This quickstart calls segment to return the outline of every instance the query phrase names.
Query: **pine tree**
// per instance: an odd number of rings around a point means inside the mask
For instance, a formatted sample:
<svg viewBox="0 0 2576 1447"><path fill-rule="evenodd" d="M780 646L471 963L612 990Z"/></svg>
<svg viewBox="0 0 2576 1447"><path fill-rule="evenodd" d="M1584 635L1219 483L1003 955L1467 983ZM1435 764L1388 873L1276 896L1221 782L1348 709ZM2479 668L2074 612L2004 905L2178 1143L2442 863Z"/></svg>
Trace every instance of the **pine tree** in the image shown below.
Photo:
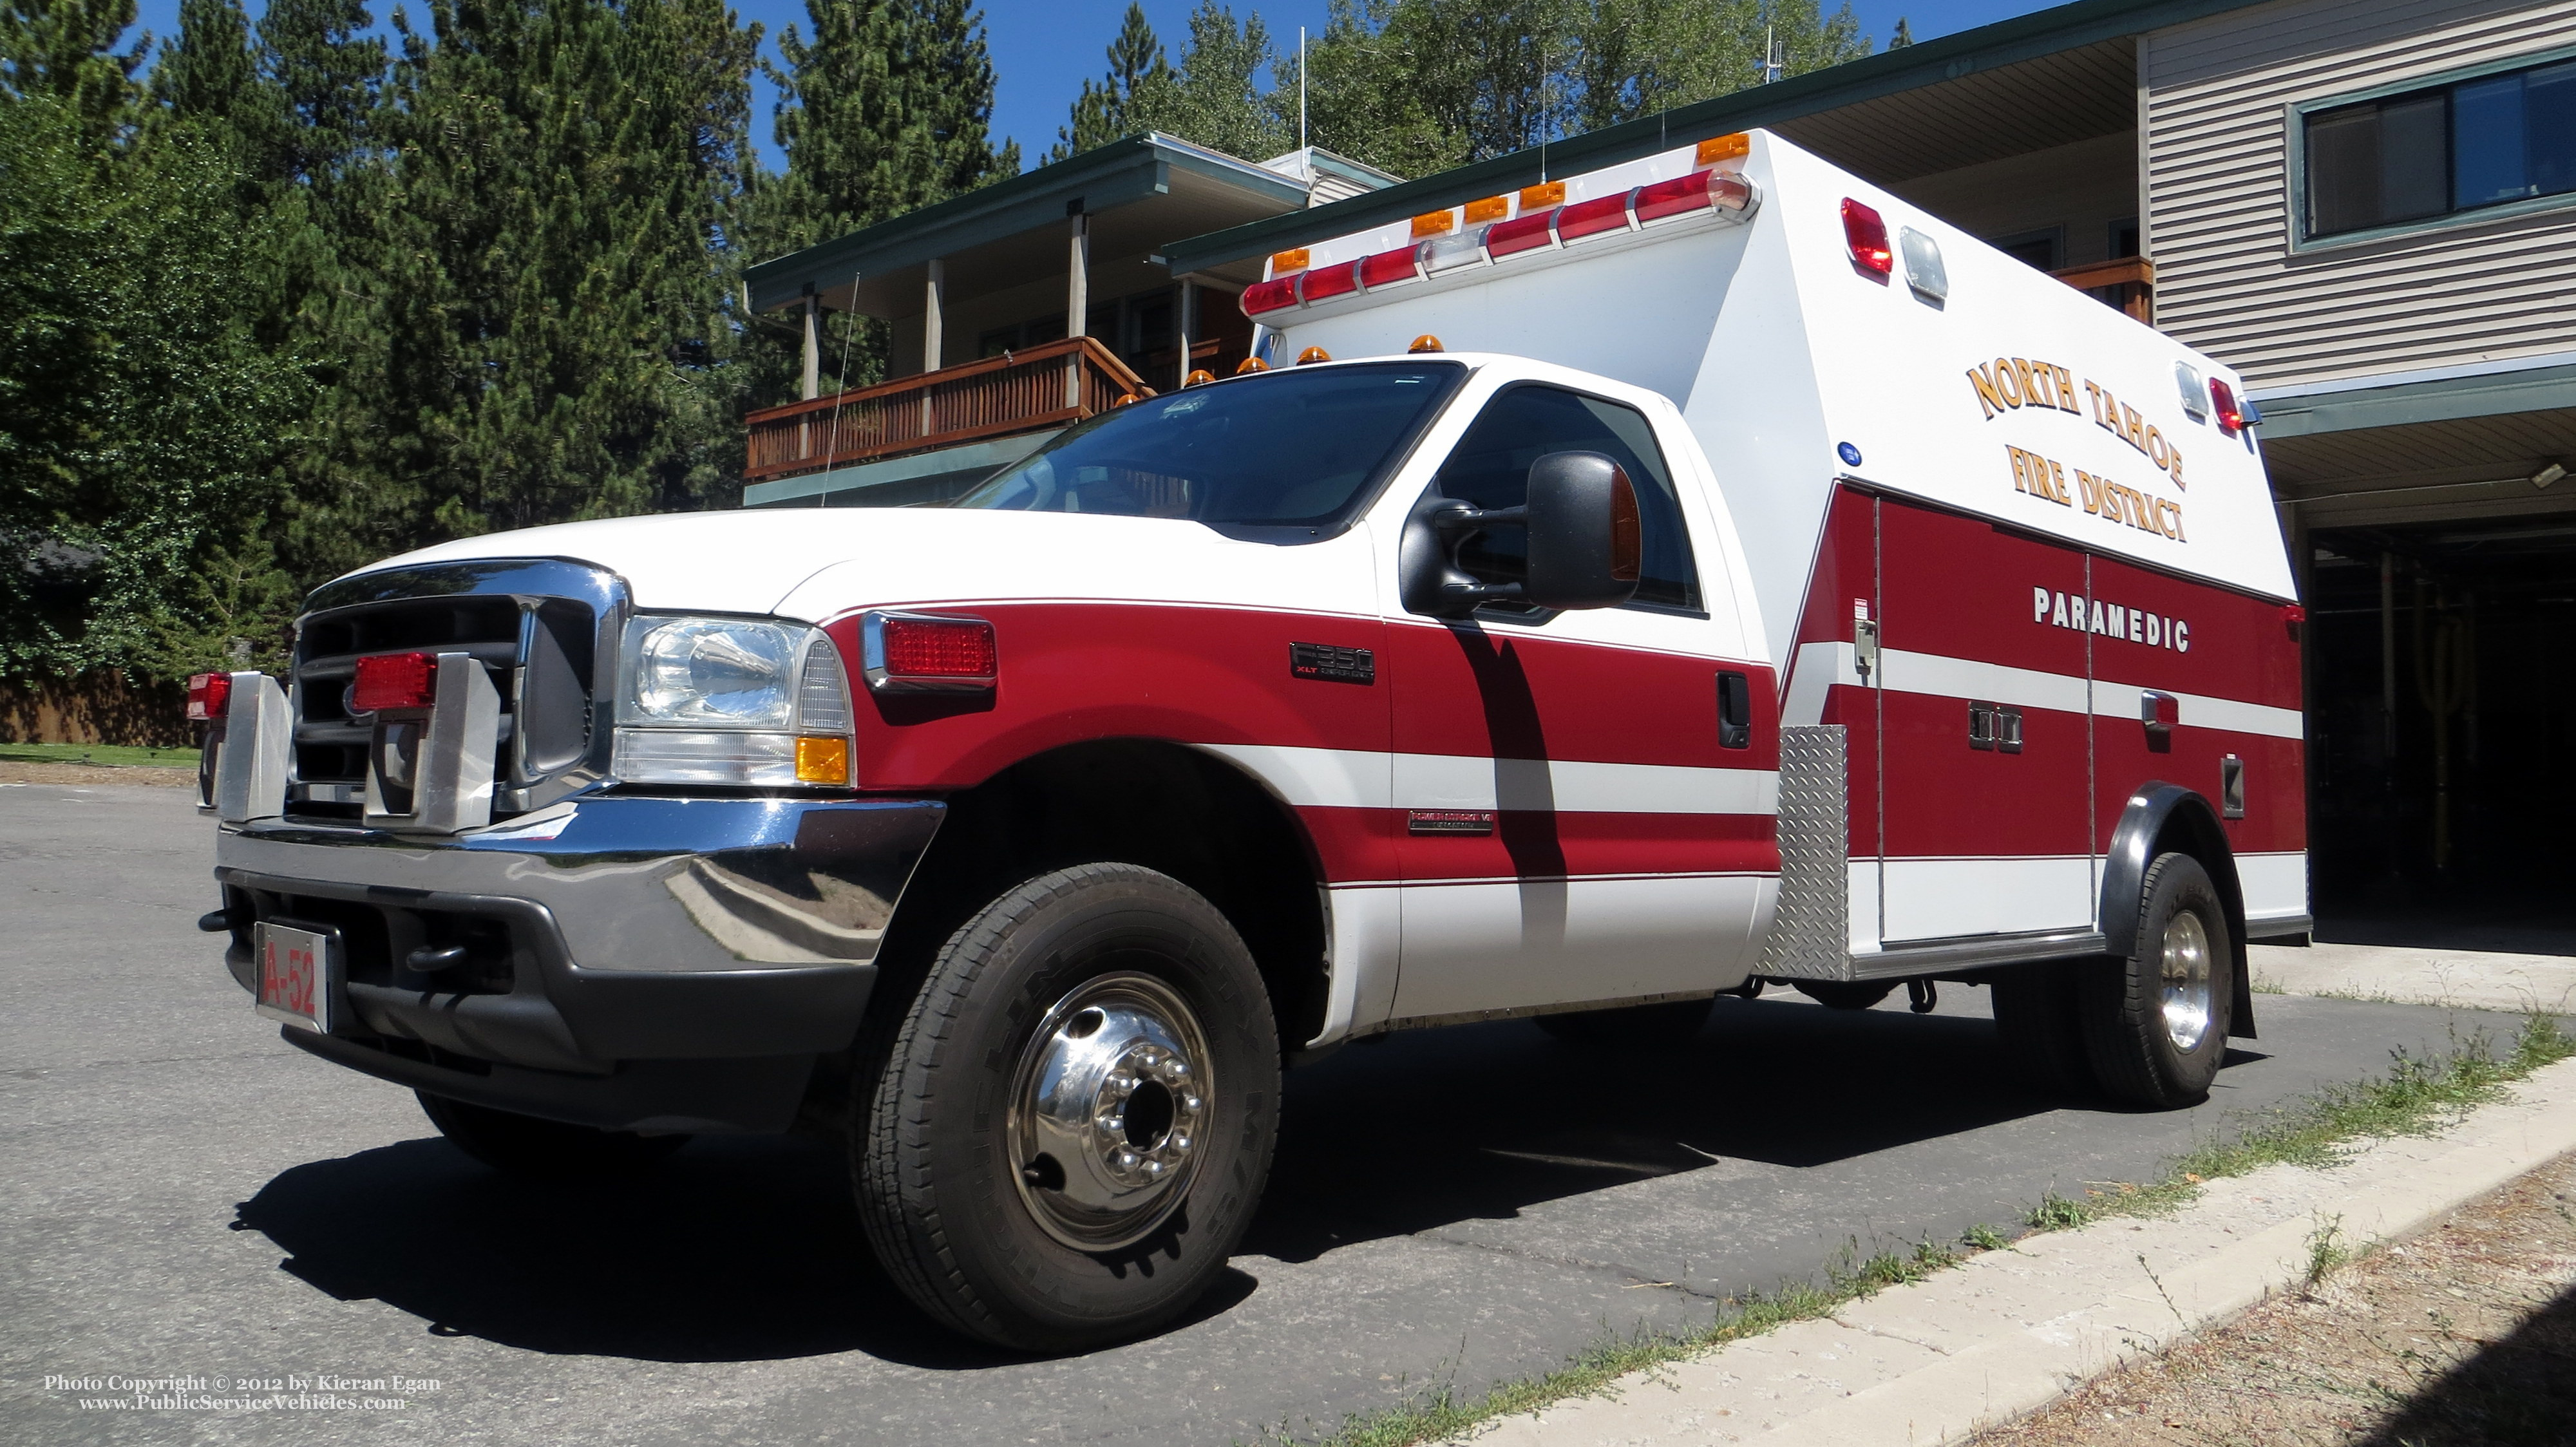
<svg viewBox="0 0 2576 1447"><path fill-rule="evenodd" d="M1891 50L1911 46L1914 42L1907 17L1899 16L1887 47Z"/></svg>
<svg viewBox="0 0 2576 1447"><path fill-rule="evenodd" d="M1294 68L1285 70L1286 114L1261 91L1256 78L1266 64L1281 74L1267 29L1256 11L1238 23L1231 10L1212 0L1203 0L1189 17L1190 41L1179 66L1160 84L1146 84L1129 109L1128 131L1158 130L1245 159L1262 160L1294 146Z"/></svg>
<svg viewBox="0 0 2576 1447"><path fill-rule="evenodd" d="M1119 33L1106 51L1109 70L1098 85L1087 79L1073 105L1069 126L1058 130L1058 142L1045 159L1056 161L1150 127L1132 123L1131 116L1141 104L1150 107L1153 92L1169 85L1172 77L1162 49L1140 4L1130 2Z"/></svg>
<svg viewBox="0 0 2576 1447"><path fill-rule="evenodd" d="M151 43L147 33L122 53L112 48L136 19L135 0L0 0L0 96L15 98L50 96L60 101L99 138L130 119L141 89L132 79Z"/></svg>

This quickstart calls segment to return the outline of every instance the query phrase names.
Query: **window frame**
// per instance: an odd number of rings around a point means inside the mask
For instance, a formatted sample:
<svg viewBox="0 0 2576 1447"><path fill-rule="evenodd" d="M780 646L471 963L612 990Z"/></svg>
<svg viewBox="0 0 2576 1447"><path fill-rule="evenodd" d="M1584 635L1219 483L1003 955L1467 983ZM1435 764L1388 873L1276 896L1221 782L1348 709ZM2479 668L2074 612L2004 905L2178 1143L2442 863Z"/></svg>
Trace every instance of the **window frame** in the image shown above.
<svg viewBox="0 0 2576 1447"><path fill-rule="evenodd" d="M1652 413L1634 402L1547 376L1519 375L1506 378L1467 407L1463 427L1444 446L1423 482L1423 494L1439 487L1440 474L1489 409L1508 393L1525 388L1544 388L1627 410L1643 422L1673 489L1674 519L1679 528L1697 607L1635 598L1604 611L1630 611L1706 621L1710 618L1707 574L1700 562L1702 539L1696 536L1686 479ZM1527 605L1487 603L1477 606L1473 616L1479 621L1540 628L1563 615L1563 610ZM1455 409L1468 398L1454 395L1448 405Z"/></svg>
<svg viewBox="0 0 2576 1447"><path fill-rule="evenodd" d="M2434 215L2372 227L2313 236L2309 231L2307 123L2313 114L2425 92L2446 91L2463 83L2533 70L2576 58L2575 43L2306 100L2289 101L2283 108L2287 187L2289 251L2293 256L2342 249L2452 229L2576 209L2576 190L2477 207L2448 210ZM2456 155L2446 154L2446 166L2456 167Z"/></svg>

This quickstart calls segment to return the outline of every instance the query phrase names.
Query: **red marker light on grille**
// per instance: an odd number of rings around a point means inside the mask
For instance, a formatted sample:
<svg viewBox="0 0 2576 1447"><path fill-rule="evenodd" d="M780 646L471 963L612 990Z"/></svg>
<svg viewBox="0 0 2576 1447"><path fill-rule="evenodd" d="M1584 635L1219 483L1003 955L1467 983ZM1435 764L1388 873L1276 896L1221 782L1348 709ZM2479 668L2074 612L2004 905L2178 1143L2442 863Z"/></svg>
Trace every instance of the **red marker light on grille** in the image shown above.
<svg viewBox="0 0 2576 1447"><path fill-rule="evenodd" d="M350 701L353 711L360 714L431 707L435 700L437 659L426 652L371 656L358 661Z"/></svg>
<svg viewBox="0 0 2576 1447"><path fill-rule="evenodd" d="M2244 413L2230 385L2214 376L2209 383L2215 417L2222 431L2230 435L2240 434L2245 425Z"/></svg>
<svg viewBox="0 0 2576 1447"><path fill-rule="evenodd" d="M1358 274L1362 285L1371 290L1416 279L1420 276L1419 247L1409 246L1401 249L1383 252L1365 258L1358 263Z"/></svg>
<svg viewBox="0 0 2576 1447"><path fill-rule="evenodd" d="M208 722L223 719L227 715L232 682L230 673L200 673L190 677L187 687L186 717L191 721Z"/></svg>
<svg viewBox="0 0 2576 1447"><path fill-rule="evenodd" d="M1885 223L1880 213L1866 204L1847 198L1841 202L1841 212L1849 253L1853 264L1864 271L1883 278L1892 274L1894 260Z"/></svg>
<svg viewBox="0 0 2576 1447"><path fill-rule="evenodd" d="M889 682L989 683L997 674L997 651L994 627L986 620L886 616L881 624L882 676Z"/></svg>
<svg viewBox="0 0 2576 1447"><path fill-rule="evenodd" d="M1569 241L1585 236L1629 228L1628 211L1630 193L1621 193L1564 206L1557 214L1556 230L1560 240Z"/></svg>
<svg viewBox="0 0 2576 1447"><path fill-rule="evenodd" d="M1241 297L1241 309L1248 318L1293 307L1297 302L1298 275L1256 283L1246 288Z"/></svg>

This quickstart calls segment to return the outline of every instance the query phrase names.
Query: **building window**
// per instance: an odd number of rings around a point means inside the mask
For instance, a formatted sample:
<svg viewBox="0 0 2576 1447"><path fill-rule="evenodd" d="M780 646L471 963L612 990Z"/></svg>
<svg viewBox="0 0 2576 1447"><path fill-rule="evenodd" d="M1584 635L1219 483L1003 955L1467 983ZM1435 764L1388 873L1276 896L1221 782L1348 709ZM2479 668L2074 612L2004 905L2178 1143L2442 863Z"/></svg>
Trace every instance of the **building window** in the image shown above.
<svg viewBox="0 0 2576 1447"><path fill-rule="evenodd" d="M2323 237L2443 216L2576 190L2576 60L2309 112L2305 117L2306 235Z"/></svg>
<svg viewBox="0 0 2576 1447"><path fill-rule="evenodd" d="M2050 229L1997 238L1989 242L1997 249L2030 266L2042 271L2054 271L2059 266L2060 228Z"/></svg>

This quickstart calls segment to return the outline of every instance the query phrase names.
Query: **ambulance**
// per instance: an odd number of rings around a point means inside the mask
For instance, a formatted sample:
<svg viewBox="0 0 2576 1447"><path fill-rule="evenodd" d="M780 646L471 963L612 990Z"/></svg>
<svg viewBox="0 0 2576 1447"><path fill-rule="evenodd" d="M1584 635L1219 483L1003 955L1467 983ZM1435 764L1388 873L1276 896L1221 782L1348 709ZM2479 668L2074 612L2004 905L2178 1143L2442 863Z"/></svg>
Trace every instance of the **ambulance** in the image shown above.
<svg viewBox="0 0 2576 1447"><path fill-rule="evenodd" d="M1242 300L1257 329L1242 368L1083 421L945 508L744 512L594 521L466 539L387 560L316 590L284 678L244 671L195 681L228 965L259 1011L314 1056L416 1091L429 1119L478 1161L531 1174L638 1169L698 1133L822 1131L847 1149L869 1240L891 1277L938 1322L1008 1347L1069 1351L1155 1329L1190 1307L1240 1238L1266 1180L1284 1068L1390 1031L1528 1016L1574 1049L1688 1048L1718 996L1785 988L1845 1010L1956 985L1989 989L2004 1057L2044 1087L2172 1108L2203 1100L2231 1038L2254 1033L2245 942L2307 930L2298 608L2240 379L2224 367L1759 130L1705 141L1280 252Z"/></svg>

